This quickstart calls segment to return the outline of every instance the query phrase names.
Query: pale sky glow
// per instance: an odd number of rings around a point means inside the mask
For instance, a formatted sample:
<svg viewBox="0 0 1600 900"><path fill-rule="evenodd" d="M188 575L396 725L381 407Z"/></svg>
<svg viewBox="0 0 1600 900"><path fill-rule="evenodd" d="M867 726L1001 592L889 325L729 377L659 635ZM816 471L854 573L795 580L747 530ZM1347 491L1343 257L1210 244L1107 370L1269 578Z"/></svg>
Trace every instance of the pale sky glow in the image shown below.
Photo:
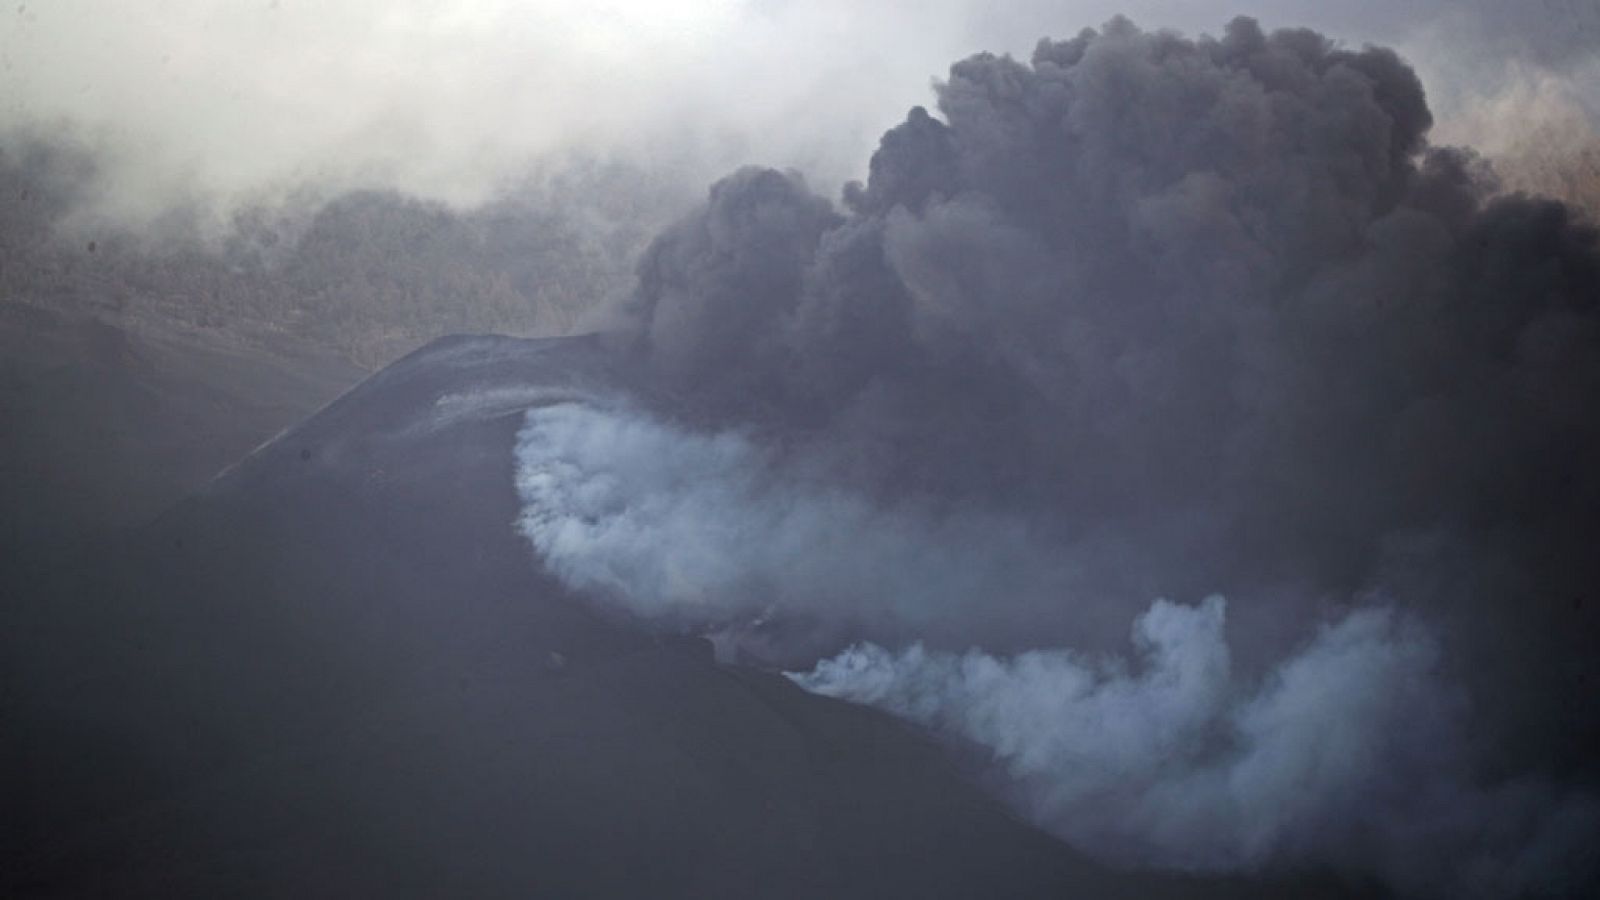
<svg viewBox="0 0 1600 900"><path fill-rule="evenodd" d="M802 169L825 192L860 174L879 134L914 104L931 102L930 84L953 60L982 48L1025 55L1040 36L1067 36L1123 10L1144 26L1214 31L1243 8L1268 26L1308 24L1356 44L1373 39L1400 46L1425 75L1440 73L1434 96L1469 107L1483 94L1503 94L1495 52L1460 36L1508 31L1504 13L1486 13L1480 28L1461 10L1494 4L1428 2L1319 4L1303 0L1261 0L1257 3L1064 0L882 2L763 0L552 2L501 0L254 0L244 3L171 0L157 4L115 0L27 2L0 16L0 130L66 124L110 152L123 211L150 210L175 194L200 197L269 190L300 182L391 185L469 203L538 160L568 151L621 157L702 180L748 162ZM1586 86L1596 84L1593 48L1560 60L1561 77L1587 72ZM1547 0L1583 28L1594 5L1586 0ZM1463 83L1462 71L1490 86L1485 92ZM1534 36L1549 45L1548 24Z"/></svg>

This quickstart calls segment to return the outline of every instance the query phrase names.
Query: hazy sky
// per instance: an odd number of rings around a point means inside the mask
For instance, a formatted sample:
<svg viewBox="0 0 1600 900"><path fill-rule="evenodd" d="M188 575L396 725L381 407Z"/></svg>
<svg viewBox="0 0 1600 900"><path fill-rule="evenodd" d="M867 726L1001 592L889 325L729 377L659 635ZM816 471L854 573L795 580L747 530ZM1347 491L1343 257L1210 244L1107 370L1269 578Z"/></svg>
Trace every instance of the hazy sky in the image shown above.
<svg viewBox="0 0 1600 900"><path fill-rule="evenodd" d="M534 160L562 150L614 154L704 180L746 161L800 168L825 192L861 173L875 139L913 104L930 102L929 84L954 60L982 48L1025 55L1041 35L1067 36L1123 11L1145 26L1216 31L1235 13L1255 15L1268 27L1304 24L1351 41L1397 44L1423 73L1451 139L1477 139L1484 116L1455 116L1473 126L1449 131L1452 111L1505 95L1509 84L1568 110L1583 106L1599 82L1600 0L1535 0L1523 3L1428 0L1255 0L1013 0L887 0L869 5L845 0L699 0L693 3L614 0L562 3L538 0L171 0L158 4L113 0L24 0L0 18L0 130L66 124L110 152L119 205L137 211L174 197L269 189L298 182L387 184L467 202Z"/></svg>

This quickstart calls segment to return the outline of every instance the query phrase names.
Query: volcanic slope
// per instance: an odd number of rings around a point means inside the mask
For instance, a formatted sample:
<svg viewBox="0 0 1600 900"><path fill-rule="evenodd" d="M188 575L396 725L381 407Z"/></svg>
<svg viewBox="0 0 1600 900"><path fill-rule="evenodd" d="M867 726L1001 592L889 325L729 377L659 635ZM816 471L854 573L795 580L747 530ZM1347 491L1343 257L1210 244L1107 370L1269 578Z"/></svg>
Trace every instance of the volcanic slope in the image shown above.
<svg viewBox="0 0 1600 900"><path fill-rule="evenodd" d="M623 395L661 405L599 337L531 340L477 337L441 340L396 363L246 459L129 540L100 548L6 608L6 808L0 887L10 896L467 896L858 897L1079 896L1087 897L1340 896L1349 890L1329 883L1262 884L1113 871L1091 862L1019 821L962 776L926 737L878 712L806 694L778 674L717 663L706 640L660 634L594 611L544 572L514 529L513 443L527 407L579 396Z"/></svg>

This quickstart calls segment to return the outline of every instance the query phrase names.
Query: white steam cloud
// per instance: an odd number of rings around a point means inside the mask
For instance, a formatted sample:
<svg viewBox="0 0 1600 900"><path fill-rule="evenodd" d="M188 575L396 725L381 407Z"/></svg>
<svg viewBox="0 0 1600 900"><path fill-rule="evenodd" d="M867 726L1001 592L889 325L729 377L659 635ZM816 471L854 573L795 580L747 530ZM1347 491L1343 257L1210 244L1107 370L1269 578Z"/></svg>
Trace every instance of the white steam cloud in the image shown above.
<svg viewBox="0 0 1600 900"><path fill-rule="evenodd" d="M988 754L1002 793L1034 821L1079 848L1115 862L1203 871L1249 871L1300 866L1332 868L1423 895L1492 897L1561 890L1560 873L1582 871L1600 811L1591 797L1537 779L1477 780L1467 698L1446 674L1439 644L1425 624L1381 604L1367 604L1331 622L1260 678L1242 675L1229 653L1224 599L1213 596L1195 607L1158 600L1133 622L1133 659L1050 648L1007 656L861 643L790 677L808 691L886 710ZM755 620L811 617L861 634L864 626L919 635L951 621L960 636L1052 596L1059 605L1080 604L1069 559L1016 518L911 505L886 506L830 483L738 432L697 433L629 409L567 401L531 409L518 438L516 484L524 506L518 525L551 571L573 588L660 625L736 630Z"/></svg>
<svg viewBox="0 0 1600 900"><path fill-rule="evenodd" d="M1021 600L1064 597L1072 582L1071 566L1051 554L1020 520L973 512L938 511L909 504L883 509L865 498L777 465L766 451L740 432L693 433L643 415L572 403L532 409L519 436L517 486L525 507L518 525L551 569L571 585L654 621L711 626L756 620L775 612L867 627L888 624L922 633L953 615L969 622L996 595Z"/></svg>
<svg viewBox="0 0 1600 900"><path fill-rule="evenodd" d="M863 643L792 678L806 690L882 709L986 748L1009 778L1012 798L1037 821L1074 845L1115 860L1198 870L1254 870L1282 864L1322 865L1381 876L1390 884L1418 893L1497 897L1562 887L1545 882L1586 849L1581 839L1600 811L1585 795L1552 799L1550 786L1530 781L1480 787L1470 779L1465 699L1441 673L1439 648L1427 630L1383 607L1360 609L1325 627L1258 685L1243 684L1233 676L1224 630L1225 601L1216 596L1193 608L1157 600L1133 625L1136 660L1086 658L1067 650L1043 650L1001 659L976 650L961 654L930 652L918 644L898 653Z"/></svg>

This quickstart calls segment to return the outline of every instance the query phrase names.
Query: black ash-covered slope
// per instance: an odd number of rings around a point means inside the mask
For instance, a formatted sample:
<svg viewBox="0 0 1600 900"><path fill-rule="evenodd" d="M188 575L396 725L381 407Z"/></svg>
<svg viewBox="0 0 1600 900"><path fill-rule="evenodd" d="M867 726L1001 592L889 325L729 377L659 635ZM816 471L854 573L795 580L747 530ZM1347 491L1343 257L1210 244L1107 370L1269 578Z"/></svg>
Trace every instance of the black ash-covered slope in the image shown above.
<svg viewBox="0 0 1600 900"><path fill-rule="evenodd" d="M643 394L633 373L597 339L456 338L435 343L392 366L254 454L132 539L84 557L8 608L3 892L16 896L1234 896L1284 888L1116 872L1090 862L1017 820L959 776L926 739L881 714L806 694L778 675L718 665L702 640L661 636L595 613L544 573L514 529L513 444L526 407L574 395Z"/></svg>
<svg viewBox="0 0 1600 900"><path fill-rule="evenodd" d="M362 370L310 344L276 335L260 340L113 310L111 301L96 295L81 303L37 303L0 291L0 500L0 542L10 550L0 568L27 564L35 554L80 535L148 520L207 481L246 452L325 405L364 376Z"/></svg>

